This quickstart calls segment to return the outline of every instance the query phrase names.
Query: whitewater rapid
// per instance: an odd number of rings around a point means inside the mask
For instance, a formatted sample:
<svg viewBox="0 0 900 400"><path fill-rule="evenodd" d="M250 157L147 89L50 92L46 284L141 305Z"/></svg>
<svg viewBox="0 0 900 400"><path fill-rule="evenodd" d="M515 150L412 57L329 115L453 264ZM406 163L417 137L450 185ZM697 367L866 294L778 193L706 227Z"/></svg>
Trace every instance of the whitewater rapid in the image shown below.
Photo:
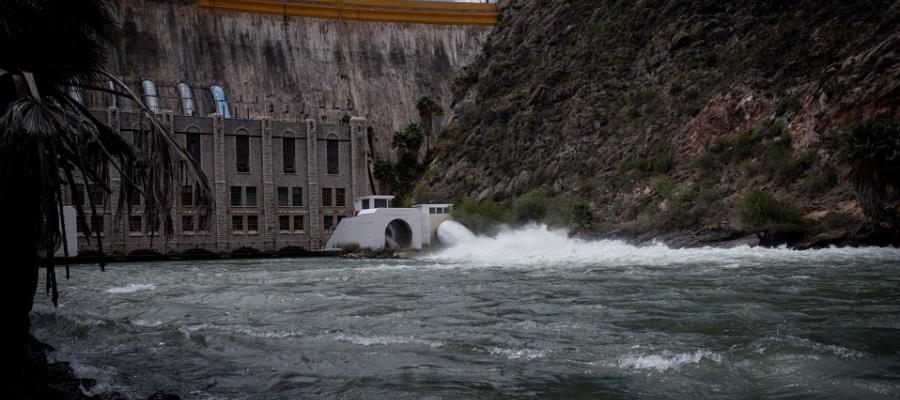
<svg viewBox="0 0 900 400"><path fill-rule="evenodd" d="M794 250L783 247L778 248L753 247L745 245L729 248L708 247L690 248L671 248L661 243L636 246L620 240L588 240L569 237L566 231L549 228L545 225L534 224L515 229L504 229L493 236L477 236L457 222L447 221L438 227L438 238L445 248L422 257L422 260L497 266L558 265L583 265L618 266L629 265L660 266L682 264L707 264L725 266L748 266L768 264L774 262L793 263L867 261L880 261L900 259L900 248L840 248L836 247L810 250Z"/></svg>

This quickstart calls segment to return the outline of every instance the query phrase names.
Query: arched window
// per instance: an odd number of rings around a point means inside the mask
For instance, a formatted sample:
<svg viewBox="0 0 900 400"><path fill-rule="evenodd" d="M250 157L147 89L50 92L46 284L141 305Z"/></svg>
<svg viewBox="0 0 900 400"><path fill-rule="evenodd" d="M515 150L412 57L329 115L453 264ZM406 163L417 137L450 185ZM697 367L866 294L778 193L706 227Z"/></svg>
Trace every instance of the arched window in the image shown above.
<svg viewBox="0 0 900 400"><path fill-rule="evenodd" d="M235 156L237 172L250 172L249 155L249 136L246 131L238 131L235 142L236 143L235 150Z"/></svg>
<svg viewBox="0 0 900 400"><path fill-rule="evenodd" d="M329 139L327 142L326 148L327 170L327 174L335 175L339 174L339 143L337 140Z"/></svg>
<svg viewBox="0 0 900 400"><path fill-rule="evenodd" d="M283 173L296 173L296 168L295 145L295 140L291 133L287 132L286 131L282 140L283 168Z"/></svg>

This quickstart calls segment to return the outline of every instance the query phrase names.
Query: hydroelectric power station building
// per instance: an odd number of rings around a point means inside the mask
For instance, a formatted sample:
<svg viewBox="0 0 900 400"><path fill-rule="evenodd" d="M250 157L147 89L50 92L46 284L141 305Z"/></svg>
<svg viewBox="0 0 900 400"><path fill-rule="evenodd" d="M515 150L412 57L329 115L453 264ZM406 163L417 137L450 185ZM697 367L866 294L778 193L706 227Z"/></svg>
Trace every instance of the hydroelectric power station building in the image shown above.
<svg viewBox="0 0 900 400"><path fill-rule="evenodd" d="M195 251L222 253L244 251L319 250L341 220L353 214L353 199L370 194L366 137L367 121L363 118L335 119L331 122L320 119L284 120L269 118L240 118L233 115L221 87L195 88L179 83L179 98L160 97L155 84L147 80L140 85L145 102L156 112L163 125L201 166L212 187L214 206L210 221L201 221L196 209L194 187L183 186L178 200L173 206L176 237L168 240L158 235L151 237L142 218L142 203L132 204L132 214L116 221L114 214L120 180L116 171L111 171L110 186L113 194L108 194L99 187L81 185L68 189L67 202L88 205L87 196L100 206L96 215L85 208L87 222L103 233L105 253L128 255L136 252L179 253ZM137 146L143 129L138 113L113 106L100 110L95 99L93 112ZM87 240L80 233L79 246L83 254L95 248L96 242ZM197 108L204 105L213 113L204 116ZM163 106L178 109L179 113L161 110Z"/></svg>
<svg viewBox="0 0 900 400"><path fill-rule="evenodd" d="M175 236L168 240L159 235L150 238L140 203L132 205L132 215L115 220L119 177L111 170L109 195L100 188L81 185L65 189L68 202L104 204L93 214L85 207L87 221L102 232L106 254L211 252L223 254L248 251L317 250L323 248L342 219L356 215L353 200L377 193L370 175L370 160L391 157L391 132L417 119L416 98L430 95L449 108L451 78L476 56L498 17L496 4L406 0L168 0L162 1L120 0L116 13L122 24L123 41L112 48L110 71L122 78L158 116L165 127L200 164L213 189L214 208L209 221L201 221L196 209L194 188L184 187L173 206ZM143 130L133 106L98 93L71 94L131 141ZM79 238L80 253L89 255L97 241Z"/></svg>

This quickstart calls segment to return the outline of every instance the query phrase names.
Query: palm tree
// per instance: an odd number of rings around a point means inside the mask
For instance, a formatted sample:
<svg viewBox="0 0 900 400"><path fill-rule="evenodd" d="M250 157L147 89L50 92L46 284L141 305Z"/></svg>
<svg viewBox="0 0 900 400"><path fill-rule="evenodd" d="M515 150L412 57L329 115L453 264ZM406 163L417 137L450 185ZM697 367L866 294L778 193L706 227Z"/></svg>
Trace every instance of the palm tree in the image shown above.
<svg viewBox="0 0 900 400"><path fill-rule="evenodd" d="M18 371L28 377L27 354L30 337L30 313L41 267L47 271L47 289L55 304L58 294L55 269L51 258L54 250L62 241L60 222L64 189L82 182L97 185L110 193L109 177L112 170L122 176L115 216L130 213L131 198L138 193L145 200L144 217L152 233L159 229L168 236L172 233L171 205L181 184L197 185L202 212L209 212L209 184L199 168L127 86L106 71L108 48L118 39L119 30L108 0L5 0L0 3L0 105L0 208L3 212L0 228L0 253L6 259L1 291L7 338L1 341L5 371ZM141 149L133 146L116 131L95 117L69 92L74 88L84 93L94 91L129 99L140 107L144 125L151 126ZM84 237L94 236L102 255L101 236L84 219L85 211L76 203ZM14 390L24 384L18 375L5 375L5 388ZM91 212L96 212L98 205L86 195Z"/></svg>

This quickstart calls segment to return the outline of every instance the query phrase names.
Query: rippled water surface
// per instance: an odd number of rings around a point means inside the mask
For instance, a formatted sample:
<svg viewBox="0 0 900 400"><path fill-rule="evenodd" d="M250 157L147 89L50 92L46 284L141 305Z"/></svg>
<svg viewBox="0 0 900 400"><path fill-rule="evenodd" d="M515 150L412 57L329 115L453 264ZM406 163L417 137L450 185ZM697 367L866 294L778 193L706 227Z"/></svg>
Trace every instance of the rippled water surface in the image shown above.
<svg viewBox="0 0 900 400"><path fill-rule="evenodd" d="M101 389L118 389L138 398L158 388L174 391L186 398L708 398L891 398L900 397L900 249L836 249L801 252L744 248L673 250L660 246L637 248L613 241L582 242L536 227L489 238L478 238L415 260L284 259L116 264L103 273L93 266L74 267L71 281L63 281L60 308L54 309L40 292L34 312L35 335L59 348L57 358L71 361L81 374L99 379Z"/></svg>

